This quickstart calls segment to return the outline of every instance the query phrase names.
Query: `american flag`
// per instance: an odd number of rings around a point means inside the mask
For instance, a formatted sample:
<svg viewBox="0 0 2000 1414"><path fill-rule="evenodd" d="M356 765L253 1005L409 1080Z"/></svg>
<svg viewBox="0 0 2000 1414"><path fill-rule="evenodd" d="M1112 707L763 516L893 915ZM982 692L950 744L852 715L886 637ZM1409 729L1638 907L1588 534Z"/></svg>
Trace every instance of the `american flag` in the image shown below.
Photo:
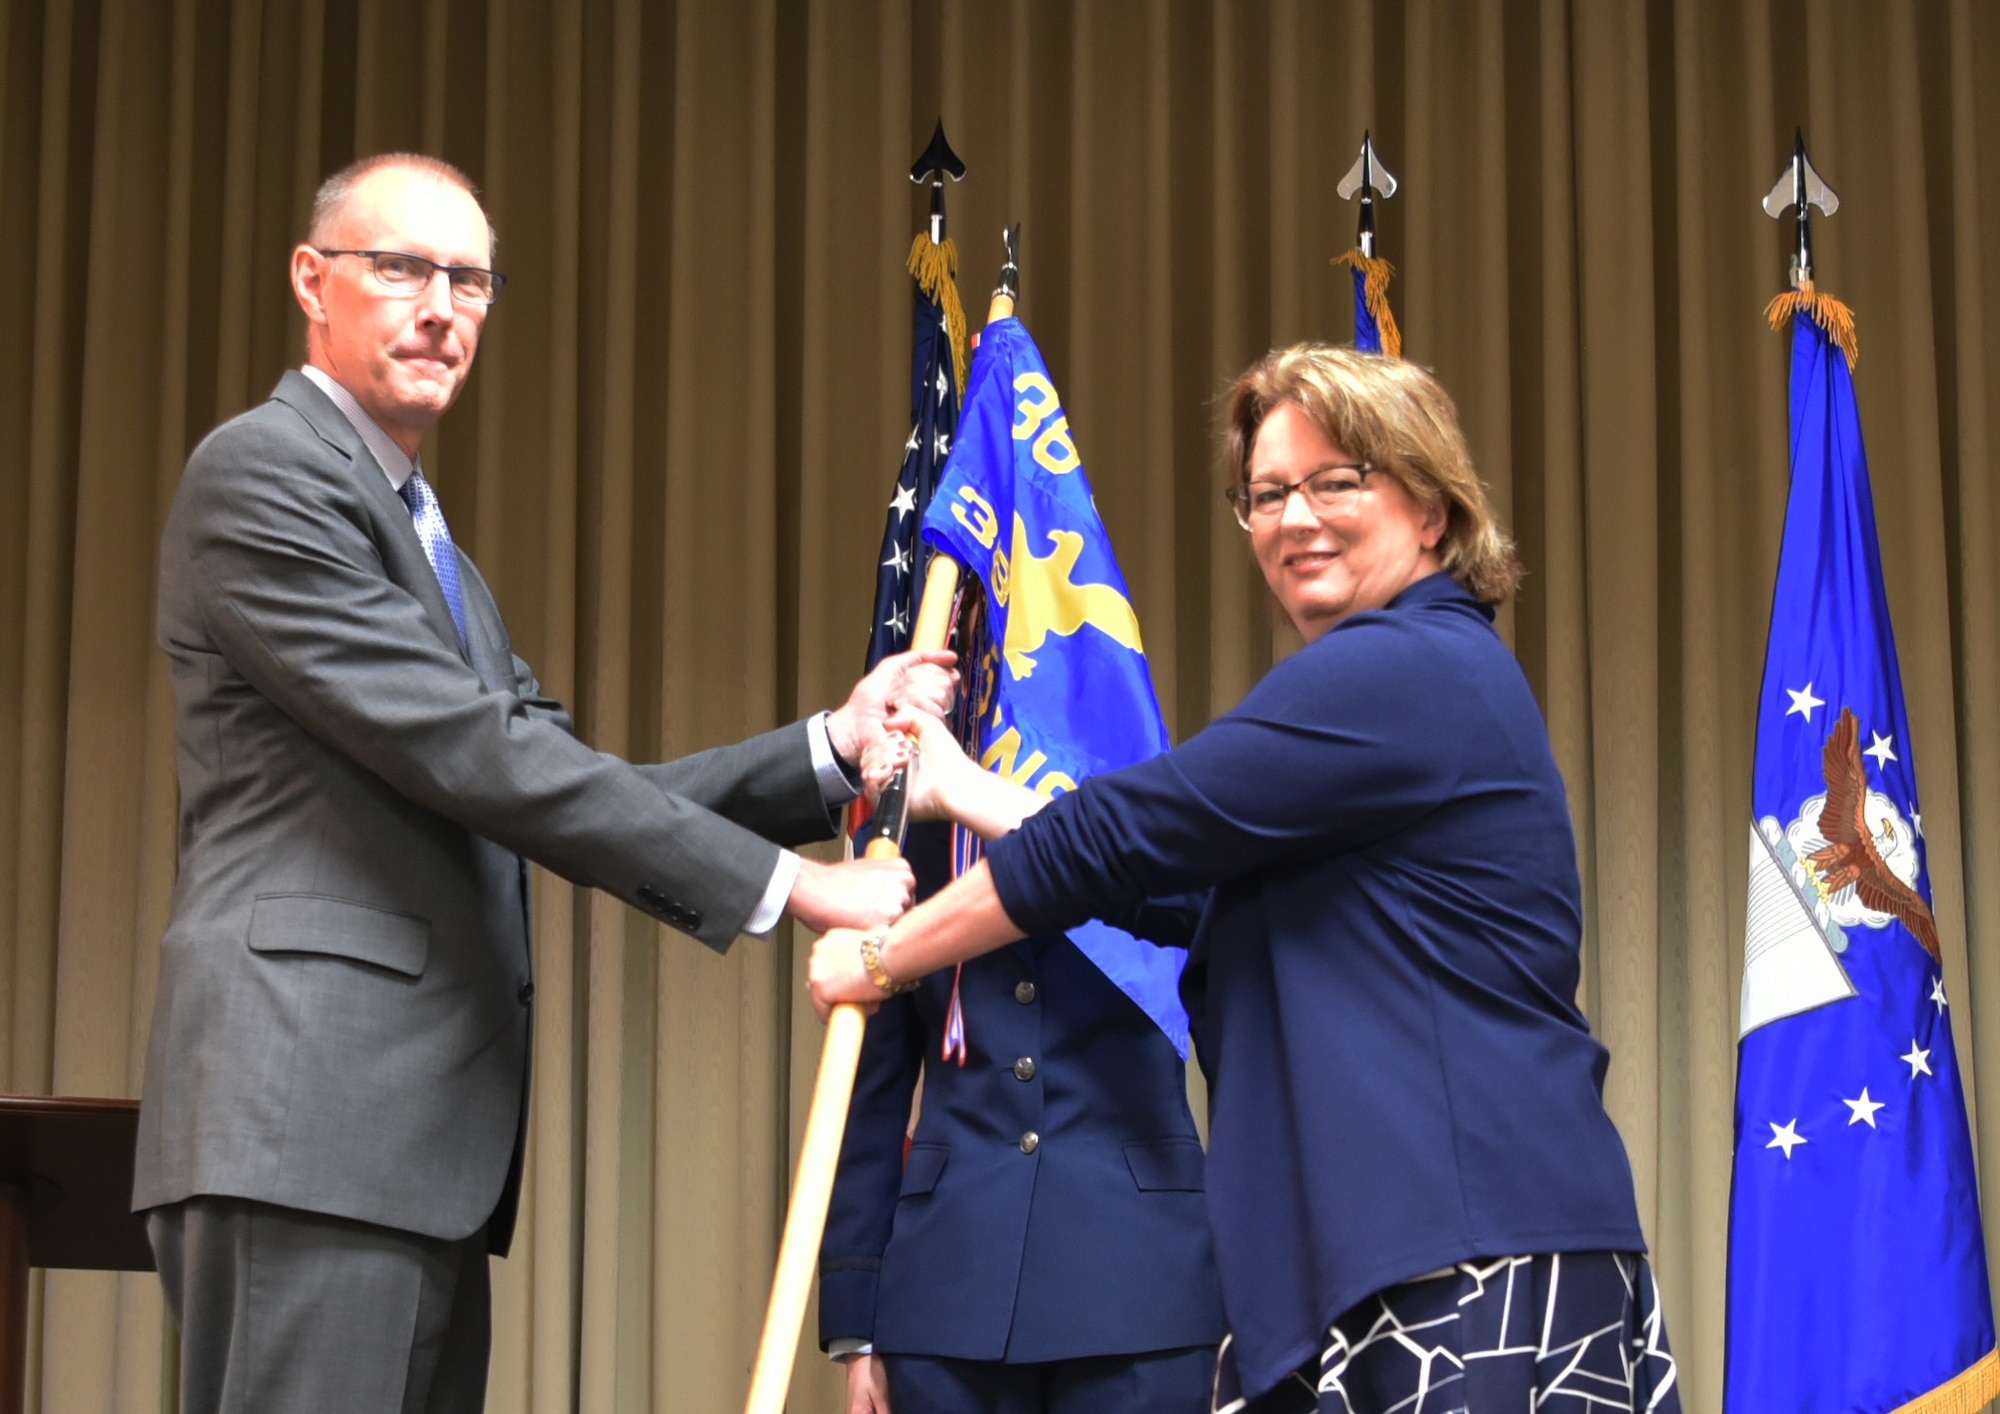
<svg viewBox="0 0 2000 1414"><path fill-rule="evenodd" d="M958 429L959 397L953 353L944 305L913 280L914 326L911 396L911 427L884 530L867 656L869 669L885 656L909 648L930 554L918 531Z"/></svg>
<svg viewBox="0 0 2000 1414"><path fill-rule="evenodd" d="M926 249L927 237L919 234L912 250L914 321L911 394L911 426L883 534L867 657L870 670L885 656L910 648L932 550L919 531L958 431L960 390L957 367L966 355L954 347L951 325L964 325L951 275L956 266L956 250L947 238L939 248ZM950 881L953 829L940 823L910 827L902 849L916 873L919 897L928 897ZM947 1057L965 1063L963 1027L955 984L946 1044ZM865 797L850 808L850 835L858 851L869 813Z"/></svg>

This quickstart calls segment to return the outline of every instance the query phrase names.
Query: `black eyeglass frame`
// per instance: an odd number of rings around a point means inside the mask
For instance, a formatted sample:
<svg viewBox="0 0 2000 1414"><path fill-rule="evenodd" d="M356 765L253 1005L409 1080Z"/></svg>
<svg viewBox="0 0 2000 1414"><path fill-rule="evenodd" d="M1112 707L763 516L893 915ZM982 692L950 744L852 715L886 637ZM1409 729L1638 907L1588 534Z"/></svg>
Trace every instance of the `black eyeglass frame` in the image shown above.
<svg viewBox="0 0 2000 1414"><path fill-rule="evenodd" d="M1357 490L1367 474L1378 469L1368 462L1331 463L1318 468L1308 476L1296 482L1285 482L1268 479L1224 488L1224 499L1231 507L1240 526L1246 531L1251 530L1249 501L1250 485L1260 484L1275 490L1281 486L1285 492L1285 503L1293 493L1304 493L1307 486L1318 477L1334 471L1352 471L1357 473ZM1310 508L1312 500L1308 494L1307 501ZM1280 515L1284 503L1280 502Z"/></svg>
<svg viewBox="0 0 2000 1414"><path fill-rule="evenodd" d="M467 265L445 265L413 253L390 250L336 249L309 247L324 257L352 256L368 259L371 273L390 293L412 299L424 291L438 272L444 272L453 298L460 302L488 307L497 302L507 281L507 276L489 268ZM376 262L385 257L406 260L427 268L428 272L421 284L409 291L397 291L385 281L376 268ZM490 298L482 299L462 295L454 278L460 271L482 275L490 282Z"/></svg>

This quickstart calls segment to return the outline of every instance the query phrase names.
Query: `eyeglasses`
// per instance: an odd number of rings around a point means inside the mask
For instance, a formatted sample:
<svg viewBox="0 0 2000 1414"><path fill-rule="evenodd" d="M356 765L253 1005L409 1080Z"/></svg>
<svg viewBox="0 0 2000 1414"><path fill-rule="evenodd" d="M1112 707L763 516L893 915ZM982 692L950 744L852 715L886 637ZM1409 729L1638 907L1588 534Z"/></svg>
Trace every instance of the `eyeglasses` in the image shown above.
<svg viewBox="0 0 2000 1414"><path fill-rule="evenodd" d="M1364 486L1362 478L1374 468L1369 463L1345 463L1323 467L1296 483L1260 478L1225 490L1225 498L1229 501L1240 525L1247 531L1277 522L1294 491L1303 494L1311 511L1322 519L1348 510Z"/></svg>
<svg viewBox="0 0 2000 1414"><path fill-rule="evenodd" d="M397 296L410 297L422 294L438 271L445 272L453 299L468 304L491 305L498 299L507 277L491 269L460 265L443 265L420 256L397 251L328 249L313 248L324 257L353 256L367 261L376 280L384 289Z"/></svg>

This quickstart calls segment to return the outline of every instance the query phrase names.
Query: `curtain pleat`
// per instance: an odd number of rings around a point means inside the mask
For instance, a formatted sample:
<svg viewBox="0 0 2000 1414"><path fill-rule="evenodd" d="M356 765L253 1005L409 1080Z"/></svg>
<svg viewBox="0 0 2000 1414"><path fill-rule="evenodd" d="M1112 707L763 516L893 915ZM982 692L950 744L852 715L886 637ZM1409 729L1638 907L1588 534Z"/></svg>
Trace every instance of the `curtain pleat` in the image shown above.
<svg viewBox="0 0 2000 1414"><path fill-rule="evenodd" d="M598 747L652 760L740 737L835 703L861 667L883 509L908 424L909 247L928 200L904 175L940 115L970 174L946 193L969 323L982 324L1007 222L1023 222L1021 313L1043 348L1130 583L1171 730L1197 731L1298 642L1276 615L1217 490L1218 397L1234 372L1273 343L1351 335L1347 249L1356 212L1333 192L1368 130L1403 189L1377 213L1407 355L1439 370L1530 571L1502 624L1541 700L1570 793L1588 909L1582 1002L1613 1055L1606 1098L1629 1149L1691 1408L1718 1407L1752 722L1786 490L1786 347L1759 312L1786 283L1791 228L1756 209L1801 126L1844 206L1815 227L1819 279L1858 314L1859 384L1955 1026L1990 1198L2000 1121L2000 509L1993 481L2000 303L1986 166L2000 149L2000 11L1972 0L1856 6L1800 0L1067 2L1060 0L0 0L0 354L0 1087L23 1093L137 1094L175 859L171 701L151 622L157 531L192 443L262 397L303 346L285 271L320 178L359 152L416 147L460 163L482 187L510 280L466 396L423 451L458 540L481 562L521 653ZM496 1278L492 1409L513 1414L733 1409L745 1390L821 1038L802 991L808 939L787 926L716 956L615 903L538 873L536 1070L520 1231ZM175 1345L153 1277L55 1272L36 1279L30 1406L66 1414L168 1414ZM807 1323L791 1407L835 1414L842 1384Z"/></svg>

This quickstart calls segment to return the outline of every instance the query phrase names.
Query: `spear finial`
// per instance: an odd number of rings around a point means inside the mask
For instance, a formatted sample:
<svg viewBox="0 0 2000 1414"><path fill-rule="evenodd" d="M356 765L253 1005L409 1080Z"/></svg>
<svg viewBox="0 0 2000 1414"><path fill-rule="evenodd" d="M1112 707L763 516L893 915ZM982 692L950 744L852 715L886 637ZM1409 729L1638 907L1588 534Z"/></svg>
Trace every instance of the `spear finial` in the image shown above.
<svg viewBox="0 0 2000 1414"><path fill-rule="evenodd" d="M1842 303L1815 287L1810 228L1810 207L1816 205L1829 217L1839 209L1840 201L1810 162L1800 129L1785 170L1763 202L1763 210L1776 220L1788 208L1796 207L1796 240L1791 275L1793 288L1772 299L1765 313L1774 330L1782 329L1801 315L1813 320L1844 354L1851 371L1858 362L1858 340L1851 311Z"/></svg>
<svg viewBox="0 0 2000 1414"><path fill-rule="evenodd" d="M963 180L967 170L947 141L940 116L937 122L931 141L911 169L910 176L912 183L921 185L927 180L931 183L930 240L934 245L943 242L945 225L944 180L947 175L954 181Z"/></svg>
<svg viewBox="0 0 2000 1414"><path fill-rule="evenodd" d="M1809 283L1813 277L1809 208L1816 204L1829 218L1840 206L1839 197L1828 187L1810 161L1801 129L1796 131L1794 148L1785 170L1762 203L1766 213L1777 220L1787 208L1796 207L1796 242L1792 278L1795 284Z"/></svg>
<svg viewBox="0 0 2000 1414"><path fill-rule="evenodd" d="M995 297L1005 296L1010 303L1018 301L1020 272L1018 263L1021 224L1017 222L1003 228L1002 239L1005 258L994 292Z"/></svg>
<svg viewBox="0 0 2000 1414"><path fill-rule="evenodd" d="M1402 339L1386 294L1394 271L1390 263L1377 255L1375 215L1375 201L1393 196L1399 186L1395 177L1382 165L1372 143L1372 134L1366 132L1355 164L1337 186L1337 192L1345 201L1360 197L1356 246L1333 260L1335 265L1348 265L1353 273L1355 296L1355 346L1362 351L1400 357Z"/></svg>
<svg viewBox="0 0 2000 1414"><path fill-rule="evenodd" d="M1372 135L1365 130L1360 153L1354 165L1337 186L1338 195L1344 200L1352 200L1357 192L1361 195L1356 246L1365 258L1376 257L1376 235L1374 205L1377 196L1385 200L1393 197L1398 188L1398 181L1380 162L1372 143Z"/></svg>

